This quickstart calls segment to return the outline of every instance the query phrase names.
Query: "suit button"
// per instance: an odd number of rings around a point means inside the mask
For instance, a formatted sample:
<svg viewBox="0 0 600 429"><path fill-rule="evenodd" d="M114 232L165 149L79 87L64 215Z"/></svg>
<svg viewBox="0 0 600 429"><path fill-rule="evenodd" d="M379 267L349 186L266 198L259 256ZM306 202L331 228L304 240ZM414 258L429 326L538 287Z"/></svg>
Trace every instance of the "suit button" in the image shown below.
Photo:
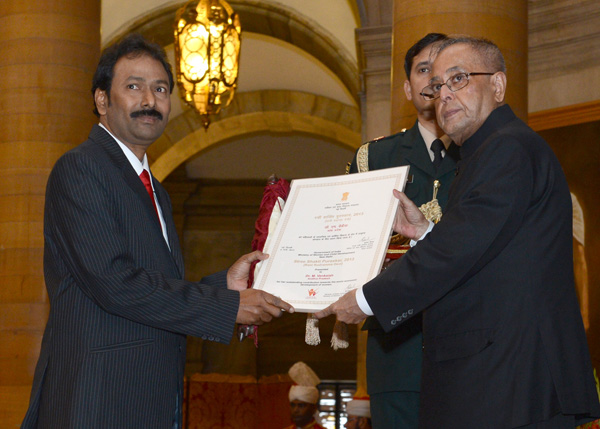
<svg viewBox="0 0 600 429"><path fill-rule="evenodd" d="M391 325L395 325L397 323L396 320L391 320Z"/></svg>
<svg viewBox="0 0 600 429"><path fill-rule="evenodd" d="M213 336L209 336L208 338L210 341L214 341L214 337Z"/></svg>

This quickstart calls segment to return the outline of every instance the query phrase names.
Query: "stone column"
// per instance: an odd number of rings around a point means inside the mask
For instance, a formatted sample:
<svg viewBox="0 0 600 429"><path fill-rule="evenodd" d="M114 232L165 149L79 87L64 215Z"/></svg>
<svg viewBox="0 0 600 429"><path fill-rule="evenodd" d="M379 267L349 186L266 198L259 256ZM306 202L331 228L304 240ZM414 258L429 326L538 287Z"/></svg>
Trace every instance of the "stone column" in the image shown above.
<svg viewBox="0 0 600 429"><path fill-rule="evenodd" d="M359 48L359 57L362 63L360 67L361 91L362 133L363 142L390 133L390 117L389 113L391 108L390 95L390 90L392 42L392 28L388 25L362 28L356 30L356 35Z"/></svg>
<svg viewBox="0 0 600 429"><path fill-rule="evenodd" d="M95 118L92 113L91 80L100 50L100 2L96 0L50 0L39 2L28 2L20 0L1 0L0 5L0 108L2 115L0 126L0 421L2 427L16 427L21 421L27 408L33 374L48 313L48 302L43 279L43 214L45 186L50 169L60 155L85 139Z"/></svg>
<svg viewBox="0 0 600 429"><path fill-rule="evenodd" d="M390 117L389 113L391 108L390 94L392 41L392 27L380 22L379 25L360 28L356 30L357 43L359 48L361 89L362 138L363 142L371 140L377 137L390 134ZM367 390L366 371L366 354L367 332L357 329L357 376L357 393L364 396Z"/></svg>
<svg viewBox="0 0 600 429"><path fill-rule="evenodd" d="M459 0L448 2L437 0L416 0L402 1L396 0L394 4L393 21L392 89L391 130L396 133L403 128L412 126L417 115L411 102L407 101L402 88L406 78L403 66L405 54L409 47L429 32L436 32L450 34L463 34L490 39L499 46L506 60L508 81L506 100L521 119L527 121L527 53L528 49L527 0L509 0L498 2L493 2L482 0Z"/></svg>

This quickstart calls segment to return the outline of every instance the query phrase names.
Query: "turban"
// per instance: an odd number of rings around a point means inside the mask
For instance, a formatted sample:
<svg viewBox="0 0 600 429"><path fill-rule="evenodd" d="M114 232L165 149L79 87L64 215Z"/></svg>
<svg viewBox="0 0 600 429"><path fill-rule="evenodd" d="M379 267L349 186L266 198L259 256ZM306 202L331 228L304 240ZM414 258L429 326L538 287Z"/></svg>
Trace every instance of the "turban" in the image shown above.
<svg viewBox="0 0 600 429"><path fill-rule="evenodd" d="M320 383L320 379L312 369L303 362L297 362L289 369L288 373L295 385L291 387L288 395L290 402L294 400L299 400L306 403L317 404L319 399L319 392L316 386Z"/></svg>
<svg viewBox="0 0 600 429"><path fill-rule="evenodd" d="M303 386L295 385L290 388L289 394L289 398L290 402L294 400L298 400L304 402L312 404L317 404L319 397L319 392L316 387L308 386Z"/></svg>
<svg viewBox="0 0 600 429"><path fill-rule="evenodd" d="M356 398L346 403L346 410L348 414L354 416L371 418L370 407L370 403L369 399L360 398Z"/></svg>

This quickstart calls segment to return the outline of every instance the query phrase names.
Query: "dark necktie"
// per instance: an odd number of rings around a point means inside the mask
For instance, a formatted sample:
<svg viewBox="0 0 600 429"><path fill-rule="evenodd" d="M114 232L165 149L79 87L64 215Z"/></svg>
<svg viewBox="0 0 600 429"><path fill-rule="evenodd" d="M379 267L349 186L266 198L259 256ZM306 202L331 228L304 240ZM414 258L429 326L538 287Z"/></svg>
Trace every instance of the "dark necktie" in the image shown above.
<svg viewBox="0 0 600 429"><path fill-rule="evenodd" d="M442 141L440 139L436 139L432 142L431 149L430 149L434 154L433 164L436 170L437 170L442 162L443 159L442 154L442 150L444 149L444 145Z"/></svg>
<svg viewBox="0 0 600 429"><path fill-rule="evenodd" d="M160 223L160 217L158 213L158 211L155 200L154 195L153 189L150 181L150 177L148 171L144 169L140 175L140 178L142 182L145 186L148 193L153 204L157 217L159 220L159 225ZM161 224L161 228L162 230L162 226Z"/></svg>

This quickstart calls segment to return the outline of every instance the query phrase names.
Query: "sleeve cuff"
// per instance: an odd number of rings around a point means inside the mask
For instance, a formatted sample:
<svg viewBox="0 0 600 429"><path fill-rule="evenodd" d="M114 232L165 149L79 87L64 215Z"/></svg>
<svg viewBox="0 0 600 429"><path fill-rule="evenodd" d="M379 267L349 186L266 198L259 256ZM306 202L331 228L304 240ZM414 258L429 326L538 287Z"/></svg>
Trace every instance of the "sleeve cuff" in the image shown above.
<svg viewBox="0 0 600 429"><path fill-rule="evenodd" d="M411 240L410 242L410 246L413 247L420 241L424 239L432 230L435 224L431 221L429 221L429 226L425 233L417 240Z"/></svg>
<svg viewBox="0 0 600 429"><path fill-rule="evenodd" d="M356 289L356 293L355 298L356 296L357 303L362 312L369 316L373 316L374 314L369 305L365 297L363 292L362 287Z"/></svg>

